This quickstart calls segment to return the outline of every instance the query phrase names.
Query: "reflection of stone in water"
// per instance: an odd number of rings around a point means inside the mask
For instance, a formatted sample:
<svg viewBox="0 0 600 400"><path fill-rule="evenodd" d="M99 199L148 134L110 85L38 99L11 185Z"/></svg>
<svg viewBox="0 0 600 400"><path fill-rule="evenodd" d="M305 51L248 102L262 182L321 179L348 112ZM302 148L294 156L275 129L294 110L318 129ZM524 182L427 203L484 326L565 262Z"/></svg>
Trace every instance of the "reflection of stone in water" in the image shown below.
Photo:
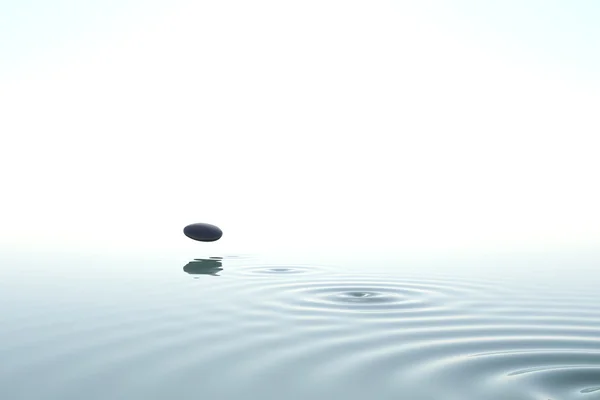
<svg viewBox="0 0 600 400"><path fill-rule="evenodd" d="M600 387L591 387L593 388L589 388L581 390L580 392L585 394L594 392L599 391L600 391Z"/></svg>
<svg viewBox="0 0 600 400"><path fill-rule="evenodd" d="M206 275L219 276L218 272L223 271L221 259L209 258L211 259L196 259L191 261L183 267L184 271L189 274L201 274Z"/></svg>

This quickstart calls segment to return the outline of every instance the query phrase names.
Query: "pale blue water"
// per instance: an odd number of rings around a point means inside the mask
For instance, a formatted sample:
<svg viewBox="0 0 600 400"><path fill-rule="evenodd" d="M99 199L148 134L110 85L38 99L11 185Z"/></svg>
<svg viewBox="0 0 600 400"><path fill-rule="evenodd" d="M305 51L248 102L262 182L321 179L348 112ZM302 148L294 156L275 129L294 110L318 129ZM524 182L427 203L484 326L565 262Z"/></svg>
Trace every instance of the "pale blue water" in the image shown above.
<svg viewBox="0 0 600 400"><path fill-rule="evenodd" d="M354 260L351 253L335 256L199 254L196 260L177 254L131 255L4 253L0 259L0 400L79 399L348 399L539 400L600 399L600 292L598 288L600 254L522 254L412 259L379 254Z"/></svg>

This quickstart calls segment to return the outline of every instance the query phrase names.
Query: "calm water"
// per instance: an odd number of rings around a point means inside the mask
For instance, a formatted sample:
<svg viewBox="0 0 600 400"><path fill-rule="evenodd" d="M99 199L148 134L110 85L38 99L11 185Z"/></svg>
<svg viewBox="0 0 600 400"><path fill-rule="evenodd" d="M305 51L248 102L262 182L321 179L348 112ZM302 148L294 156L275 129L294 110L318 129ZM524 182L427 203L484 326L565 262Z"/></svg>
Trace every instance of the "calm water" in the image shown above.
<svg viewBox="0 0 600 400"><path fill-rule="evenodd" d="M353 259L351 255L319 257L219 254L140 256L54 254L44 255L14 253L0 258L0 399L79 399L332 399L381 399L438 400L600 399L600 254L556 255L547 254L440 258L428 261L376 256Z"/></svg>

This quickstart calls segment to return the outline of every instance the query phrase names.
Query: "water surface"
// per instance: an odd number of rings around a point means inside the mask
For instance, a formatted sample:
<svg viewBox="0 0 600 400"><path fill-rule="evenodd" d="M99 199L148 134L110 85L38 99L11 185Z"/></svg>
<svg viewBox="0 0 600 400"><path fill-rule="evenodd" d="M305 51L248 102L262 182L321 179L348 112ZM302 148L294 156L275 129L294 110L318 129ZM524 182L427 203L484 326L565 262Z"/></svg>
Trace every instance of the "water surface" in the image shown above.
<svg viewBox="0 0 600 400"><path fill-rule="evenodd" d="M549 255L443 259L429 262L376 257L353 260L350 254L338 258L248 256L233 254L208 254L186 259L179 255L147 256L52 255L38 257L17 253L2 257L0 299L0 399L282 399L419 399L536 400L600 399L600 296L598 288L597 256L561 257Z"/></svg>

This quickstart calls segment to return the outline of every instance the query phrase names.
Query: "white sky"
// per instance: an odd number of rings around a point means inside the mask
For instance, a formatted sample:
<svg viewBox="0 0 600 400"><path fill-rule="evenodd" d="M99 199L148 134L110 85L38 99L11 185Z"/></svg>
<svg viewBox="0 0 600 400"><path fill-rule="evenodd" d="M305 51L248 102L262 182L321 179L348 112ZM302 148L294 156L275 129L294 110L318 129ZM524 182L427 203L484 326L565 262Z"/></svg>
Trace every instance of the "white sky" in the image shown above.
<svg viewBox="0 0 600 400"><path fill-rule="evenodd" d="M543 12L543 2L508 3L505 16L520 15L518 27L509 17L486 21L465 1L461 7L407 6L415 2L357 1L254 1L175 2L172 6L131 2L87 23L84 19L99 13L81 8L70 14L58 13L67 21L77 21L70 30L59 24L44 25L40 15L26 23L27 10L17 8L23 24L13 24L14 41L4 42L7 57L0 72L0 170L1 177L0 244L23 247L162 249L199 245L182 236L183 225L205 221L221 226L225 233L219 245L241 250L292 248L430 250L448 249L567 248L600 244L599 133L599 92L592 54L600 41L599 30L588 30L589 9L578 8L536 19L536 6ZM535 35L528 35L521 12L530 16ZM568 39L579 47L567 55Z"/></svg>

